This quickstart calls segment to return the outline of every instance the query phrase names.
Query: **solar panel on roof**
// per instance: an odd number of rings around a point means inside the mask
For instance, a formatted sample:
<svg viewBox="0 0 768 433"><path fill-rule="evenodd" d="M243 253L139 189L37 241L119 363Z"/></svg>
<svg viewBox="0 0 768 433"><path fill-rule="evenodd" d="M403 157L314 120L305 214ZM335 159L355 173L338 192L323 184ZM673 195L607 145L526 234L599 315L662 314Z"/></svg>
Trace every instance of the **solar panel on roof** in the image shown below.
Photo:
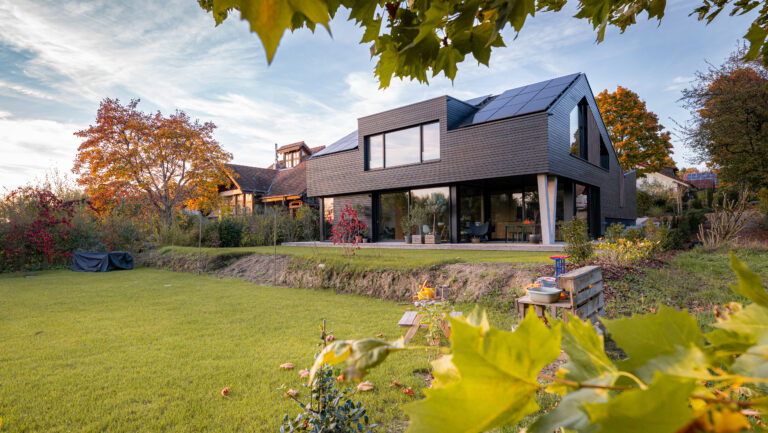
<svg viewBox="0 0 768 433"><path fill-rule="evenodd" d="M561 77L508 90L498 96L474 115L471 123L476 123L493 120L545 110L561 95L580 74L572 74L567 76Z"/></svg>
<svg viewBox="0 0 768 433"><path fill-rule="evenodd" d="M313 157L326 155L353 149L357 147L358 143L358 131L356 130L351 133L331 144L324 149L314 154Z"/></svg>
<svg viewBox="0 0 768 433"><path fill-rule="evenodd" d="M492 96L492 95L488 94L490 95L486 95L474 98L464 101L467 104L475 106L480 104Z"/></svg>

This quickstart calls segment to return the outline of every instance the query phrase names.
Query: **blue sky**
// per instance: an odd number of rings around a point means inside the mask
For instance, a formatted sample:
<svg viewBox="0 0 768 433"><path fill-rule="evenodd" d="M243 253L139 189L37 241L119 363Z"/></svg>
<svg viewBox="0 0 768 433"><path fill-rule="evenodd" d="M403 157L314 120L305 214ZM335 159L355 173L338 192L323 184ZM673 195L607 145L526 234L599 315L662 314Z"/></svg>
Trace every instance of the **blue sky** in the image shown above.
<svg viewBox="0 0 768 433"><path fill-rule="evenodd" d="M357 44L363 32L346 21L345 10L332 22L333 39L322 28L314 35L307 30L285 35L272 66L268 66L258 39L236 15L218 28L194 0L141 1L0 0L0 188L11 188L42 177L51 167L69 173L79 141L71 134L93 122L101 98L140 99L144 111L182 109L194 117L217 124L216 137L238 164L267 166L273 158L274 143L284 144L303 140L312 146L327 145L356 128L357 117L440 95L469 98L575 72L585 72L595 93L621 85L636 91L669 130L689 117L677 101L697 70L705 69L707 61L718 64L738 45L752 18L722 16L708 26L687 15L699 2L682 0L668 2L667 15L661 24L643 19L624 34L609 30L605 42L598 44L588 22L572 18L574 1L562 13L544 13L530 19L516 41L511 33L505 36L508 47L493 51L490 68L465 60L454 83L439 77L428 84L394 81L388 90L378 90L368 46ZM688 166L690 154L675 136L675 159L679 166Z"/></svg>

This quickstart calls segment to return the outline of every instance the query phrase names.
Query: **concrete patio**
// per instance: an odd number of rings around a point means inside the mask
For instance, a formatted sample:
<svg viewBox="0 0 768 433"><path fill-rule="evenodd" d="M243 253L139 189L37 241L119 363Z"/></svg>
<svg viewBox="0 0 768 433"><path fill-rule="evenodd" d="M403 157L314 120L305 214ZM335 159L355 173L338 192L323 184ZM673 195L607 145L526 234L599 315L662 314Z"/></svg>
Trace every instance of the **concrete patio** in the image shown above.
<svg viewBox="0 0 768 433"><path fill-rule="evenodd" d="M377 243L360 243L359 247L364 248L419 249L463 250L498 251L523 251L546 252L563 252L566 243L559 242L551 245L521 243L489 242L481 243L452 243L430 244L409 244L402 242L379 242ZM284 246L321 247L334 247L333 243L329 241L320 241L316 242L285 242L280 245Z"/></svg>

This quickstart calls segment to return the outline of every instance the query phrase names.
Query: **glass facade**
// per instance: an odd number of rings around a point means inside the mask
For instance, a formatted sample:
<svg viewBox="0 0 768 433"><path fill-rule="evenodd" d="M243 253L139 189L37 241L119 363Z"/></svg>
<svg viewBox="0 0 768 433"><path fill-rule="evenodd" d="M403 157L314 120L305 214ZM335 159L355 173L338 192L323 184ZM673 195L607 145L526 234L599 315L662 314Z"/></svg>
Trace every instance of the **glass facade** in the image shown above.
<svg viewBox="0 0 768 433"><path fill-rule="evenodd" d="M450 227L449 223L450 193L448 187L437 187L439 188L416 189L412 190L383 193L379 195L378 239L383 241L404 239L403 221L408 217L410 211L412 218L416 219L412 234L420 234L424 235L437 233L444 242L450 241Z"/></svg>
<svg viewBox="0 0 768 433"><path fill-rule="evenodd" d="M404 236L402 228L402 220L408 216L408 206L409 198L407 190L402 192L384 193L380 194L379 219L379 240L403 240Z"/></svg>
<svg viewBox="0 0 768 433"><path fill-rule="evenodd" d="M324 236L326 240L331 238L332 234L332 229L334 221L334 199L331 197L323 198L323 216L324 232Z"/></svg>
<svg viewBox="0 0 768 433"><path fill-rule="evenodd" d="M478 235L477 227L487 225L488 229L481 238L488 241L521 242L541 241L541 216L537 180L531 177L511 179L499 179L492 182L456 186L456 197L451 197L451 187L440 187L383 192L377 196L377 240L386 241L403 240L406 229L402 226L409 215L415 219L412 234L428 235L433 233L440 236L442 242L452 241L451 218L456 217L455 241L468 242ZM558 183L555 205L555 241L562 241L561 227L567 212L578 218L589 219L589 200L599 200L589 195L589 187L573 184L569 181L561 179ZM455 216L451 214L451 200L455 200Z"/></svg>
<svg viewBox="0 0 768 433"><path fill-rule="evenodd" d="M440 140L439 121L427 124L371 136L366 138L366 170L415 164L440 158Z"/></svg>
<svg viewBox="0 0 768 433"><path fill-rule="evenodd" d="M488 237L492 240L517 241L528 241L531 234L540 233L540 226L538 195L535 186L525 185L502 188L495 188L490 191L491 230Z"/></svg>
<svg viewBox="0 0 768 433"><path fill-rule="evenodd" d="M421 211L416 214L422 216L421 221L418 221L422 234L435 234L439 235L442 241L446 242L450 241L450 227L449 223L450 193L448 187L439 187L435 188L417 189L410 191L411 195L411 205L412 209L417 208Z"/></svg>

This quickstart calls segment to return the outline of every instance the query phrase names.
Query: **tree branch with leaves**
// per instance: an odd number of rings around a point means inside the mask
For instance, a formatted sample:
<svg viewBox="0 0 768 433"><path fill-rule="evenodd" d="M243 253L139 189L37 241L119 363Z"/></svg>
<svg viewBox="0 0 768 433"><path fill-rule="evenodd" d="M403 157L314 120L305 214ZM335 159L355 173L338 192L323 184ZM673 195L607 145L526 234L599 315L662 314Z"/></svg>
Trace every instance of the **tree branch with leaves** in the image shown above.
<svg viewBox="0 0 768 433"><path fill-rule="evenodd" d="M561 11L568 0L412 0L404 1L382 0L198 0L201 7L212 14L217 25L227 19L230 13L237 11L261 40L269 63L273 61L278 45L286 30L294 31L303 28L314 31L319 24L330 33L330 22L342 8L348 10L348 18L364 31L360 43L370 44L371 55L377 59L374 72L382 88L388 87L393 77L428 82L429 76L443 75L451 80L455 78L459 64L471 55L479 64L489 65L492 49L506 46L501 32L510 27L517 36L528 19L537 13ZM574 18L589 20L597 34L597 42L602 41L608 26L616 27L622 32L635 23L643 12L650 19L662 20L666 9L666 0L579 0ZM691 13L700 21L711 22L727 9L731 15L741 15L757 11L757 16L744 36L752 46L746 56L753 60L761 55L768 66L768 1L730 0L704 0Z"/></svg>

